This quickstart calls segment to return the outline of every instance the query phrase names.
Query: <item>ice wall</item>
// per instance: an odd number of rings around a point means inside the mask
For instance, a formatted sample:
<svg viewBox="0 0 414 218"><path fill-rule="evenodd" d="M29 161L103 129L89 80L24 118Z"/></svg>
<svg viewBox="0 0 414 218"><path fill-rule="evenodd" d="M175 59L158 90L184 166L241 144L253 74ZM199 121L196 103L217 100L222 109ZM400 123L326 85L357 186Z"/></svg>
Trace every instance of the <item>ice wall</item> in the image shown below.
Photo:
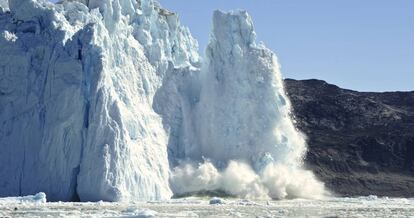
<svg viewBox="0 0 414 218"><path fill-rule="evenodd" d="M9 196L33 194L42 191L47 192L53 200L70 200L76 198L76 179L83 142L83 134L84 116L86 108L83 99L85 75L82 71L82 63L78 56L77 42L80 37L76 36L71 40L64 42L69 34L65 27L70 25L68 21L55 18L63 15L58 14L55 10L50 9L51 5L45 2L21 1L16 2L10 1L11 13L0 13L0 46L1 50L0 67L0 186L1 196Z"/></svg>
<svg viewBox="0 0 414 218"><path fill-rule="evenodd" d="M88 102L90 110L89 122L86 145L84 149L78 182L78 192L82 200L95 200L154 199L166 199L172 195L168 184L169 172L169 165L167 153L167 147L169 132L164 129L161 116L152 109L157 100L154 96L160 88L166 75L172 73L169 69L190 67L192 63L198 61L197 49L196 44L189 34L187 30L179 25L177 17L164 11L153 1L89 1L89 8L97 7L103 17L103 22L96 25L96 37L93 42L100 49L101 61L101 68L91 73L94 75L101 74L96 88L92 88L94 92ZM96 64L92 63L87 65L95 68ZM89 53L93 59L97 54Z"/></svg>

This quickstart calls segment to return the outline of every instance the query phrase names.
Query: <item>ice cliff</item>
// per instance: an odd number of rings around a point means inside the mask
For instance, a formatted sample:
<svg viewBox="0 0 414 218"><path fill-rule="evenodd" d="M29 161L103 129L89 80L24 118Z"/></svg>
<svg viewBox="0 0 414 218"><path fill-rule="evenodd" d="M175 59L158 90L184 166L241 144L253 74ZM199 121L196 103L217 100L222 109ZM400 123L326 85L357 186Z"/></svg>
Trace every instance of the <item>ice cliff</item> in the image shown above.
<svg viewBox="0 0 414 218"><path fill-rule="evenodd" d="M314 178L311 172L301 170L301 160L306 148L304 138L295 129L289 116L290 104L285 95L278 65L274 54L262 45L256 45L252 22L246 12L215 12L212 38L203 62L198 55L197 43L186 28L180 25L177 15L162 8L154 0L104 0L62 1L56 4L41 0L0 0L0 192L0 196L23 195L45 192L49 200L116 201L166 199L173 195L187 192L219 189L233 195L274 198L319 196L323 194L323 185ZM231 188L230 182L242 182L245 186ZM193 176L206 168L206 172ZM213 173L214 179L206 178ZM247 179L238 181L239 176Z"/></svg>

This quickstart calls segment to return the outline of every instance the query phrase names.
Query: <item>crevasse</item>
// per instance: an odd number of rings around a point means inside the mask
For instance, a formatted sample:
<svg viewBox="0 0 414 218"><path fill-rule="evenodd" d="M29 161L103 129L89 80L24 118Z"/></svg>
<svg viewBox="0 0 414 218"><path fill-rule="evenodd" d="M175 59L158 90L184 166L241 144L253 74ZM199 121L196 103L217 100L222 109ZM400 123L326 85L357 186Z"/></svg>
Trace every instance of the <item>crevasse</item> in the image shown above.
<svg viewBox="0 0 414 218"><path fill-rule="evenodd" d="M222 189L232 195L275 198L292 197L308 197L322 193L323 187L310 172L301 170L301 161L306 149L304 138L295 129L289 116L290 104L285 94L277 62L273 53L255 42L255 35L250 17L244 12L215 12L213 34L204 62L200 59L196 42L186 28L180 25L177 15L163 8L154 0L96 0L62 1L54 5L44 0L0 0L0 131L0 196L24 195L45 192L49 200L116 201L167 199L174 194L215 189ZM183 188L182 180L206 164L221 178L207 182L214 185ZM304 195L293 185L301 186L285 179L282 186L272 184L281 177L274 169L291 169L311 183ZM246 186L260 186L260 196L255 189L246 193L221 184L237 180L229 168L247 172Z"/></svg>

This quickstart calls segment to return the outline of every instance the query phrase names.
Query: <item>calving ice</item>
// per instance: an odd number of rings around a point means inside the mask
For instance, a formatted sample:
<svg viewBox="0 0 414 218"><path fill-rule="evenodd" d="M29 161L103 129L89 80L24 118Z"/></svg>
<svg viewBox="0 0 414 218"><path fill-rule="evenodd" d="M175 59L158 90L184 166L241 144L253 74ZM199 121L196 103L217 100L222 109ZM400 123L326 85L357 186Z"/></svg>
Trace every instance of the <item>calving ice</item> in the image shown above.
<svg viewBox="0 0 414 218"><path fill-rule="evenodd" d="M179 194L219 190L234 196L253 198L272 198L276 199L300 197L319 198L327 194L322 183L316 180L312 172L302 169L302 159L307 149L304 137L295 129L290 114L290 103L285 94L277 59L271 51L256 42L252 21L245 11L226 12L216 11L213 17L213 33L204 58L199 57L197 43L187 28L181 26L176 15L162 8L157 2L150 0L116 0L62 1L56 4L43 0L2 0L0 4L0 47L2 49L0 63L0 196L24 195L45 192L49 200L77 201L117 201L167 199Z"/></svg>

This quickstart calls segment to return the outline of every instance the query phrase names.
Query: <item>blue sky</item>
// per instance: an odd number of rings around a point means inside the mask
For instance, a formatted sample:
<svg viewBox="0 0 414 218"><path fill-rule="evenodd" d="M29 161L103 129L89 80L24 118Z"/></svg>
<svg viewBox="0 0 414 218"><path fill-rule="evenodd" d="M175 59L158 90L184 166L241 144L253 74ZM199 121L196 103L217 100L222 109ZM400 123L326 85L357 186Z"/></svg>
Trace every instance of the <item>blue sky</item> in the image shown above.
<svg viewBox="0 0 414 218"><path fill-rule="evenodd" d="M227 10L236 9L246 9L253 18L259 40L263 42L278 55L284 77L288 78L303 79L315 78L324 80L342 87L362 91L373 91L414 90L414 0L160 0L161 4L166 8L179 14L182 23L190 28L193 35L199 42L202 54L207 44L211 28L211 15L215 9Z"/></svg>
<svg viewBox="0 0 414 218"><path fill-rule="evenodd" d="M214 10L246 9L253 18L259 40L262 41L278 55L284 77L299 79L318 78L346 88L365 91L414 90L414 0L159 0L163 6L178 13L183 24L190 27L193 35L199 42L202 53L207 43L211 27L211 15Z"/></svg>

